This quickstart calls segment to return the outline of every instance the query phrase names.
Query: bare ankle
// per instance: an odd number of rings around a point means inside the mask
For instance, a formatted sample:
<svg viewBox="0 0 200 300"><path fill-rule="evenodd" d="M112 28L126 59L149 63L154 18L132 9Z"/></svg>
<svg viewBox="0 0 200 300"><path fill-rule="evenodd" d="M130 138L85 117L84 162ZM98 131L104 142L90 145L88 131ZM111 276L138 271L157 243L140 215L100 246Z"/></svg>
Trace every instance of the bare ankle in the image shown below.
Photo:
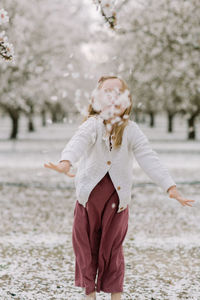
<svg viewBox="0 0 200 300"><path fill-rule="evenodd" d="M87 300L92 299L96 299L96 292L95 291L91 293L87 295L86 294L86 299L89 299Z"/></svg>
<svg viewBox="0 0 200 300"><path fill-rule="evenodd" d="M121 293L112 293L111 296L111 300L121 300Z"/></svg>

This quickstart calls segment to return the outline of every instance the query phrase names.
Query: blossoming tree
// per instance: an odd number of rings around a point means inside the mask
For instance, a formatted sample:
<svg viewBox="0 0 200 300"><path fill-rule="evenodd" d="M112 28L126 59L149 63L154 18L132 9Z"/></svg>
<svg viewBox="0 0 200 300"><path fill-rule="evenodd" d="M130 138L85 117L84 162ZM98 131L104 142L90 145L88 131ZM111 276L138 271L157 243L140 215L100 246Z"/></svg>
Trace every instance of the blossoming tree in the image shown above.
<svg viewBox="0 0 200 300"><path fill-rule="evenodd" d="M182 114L185 118L188 125L188 139L195 139L195 121L200 113L200 64L199 53L200 47L199 32L200 28L199 24L200 6L197 0L186 1L180 0L171 1L167 0L137 1L109 1L105 0L99 1L95 0L95 4L99 7L99 11L108 25L116 35L112 40L111 44L112 50L112 56L117 56L118 62L116 71L127 78L131 86L135 105L137 110L150 114L152 127L154 123L154 113L161 111L165 111L168 118L168 132L173 131L173 117L177 114ZM115 23L109 18L104 16L112 16L114 11Z"/></svg>
<svg viewBox="0 0 200 300"><path fill-rule="evenodd" d="M79 89L84 86L87 87L93 79L89 72L89 68L82 50L82 45L87 43L89 39L89 33L88 26L91 24L87 14L87 9L80 0L76 0L69 2L45 1L6 0L2 0L2 4L9 12L11 24L8 29L9 37L13 40L15 47L15 61L8 64L0 64L0 108L2 112L10 117L12 126L10 136L11 139L16 139L19 131L19 121L21 116L27 117L27 130L31 131L35 130L34 119L36 115L41 115L43 124L61 121L68 117L68 112L73 112L77 111L75 97L86 98L88 94L80 93Z"/></svg>
<svg viewBox="0 0 200 300"><path fill-rule="evenodd" d="M0 32L0 55L5 61L9 61L13 59L14 50L13 49L13 45L8 42L8 39L6 35L5 36L5 31L1 31L3 32ZM0 9L0 27L3 23L4 24L9 22L9 18L7 12L3 9L4 8Z"/></svg>

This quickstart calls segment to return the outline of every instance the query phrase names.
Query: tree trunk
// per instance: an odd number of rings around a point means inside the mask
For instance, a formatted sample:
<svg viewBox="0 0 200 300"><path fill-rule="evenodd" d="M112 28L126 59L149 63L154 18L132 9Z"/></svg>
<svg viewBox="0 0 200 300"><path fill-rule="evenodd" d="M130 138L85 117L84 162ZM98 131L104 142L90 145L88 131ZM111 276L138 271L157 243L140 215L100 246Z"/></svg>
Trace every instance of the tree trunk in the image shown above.
<svg viewBox="0 0 200 300"><path fill-rule="evenodd" d="M191 140L195 140L196 136L195 127L195 122L196 114L191 116L190 117L187 121L188 121L188 139Z"/></svg>
<svg viewBox="0 0 200 300"><path fill-rule="evenodd" d="M45 127L46 125L46 111L44 108L41 112L42 122L42 126Z"/></svg>
<svg viewBox="0 0 200 300"><path fill-rule="evenodd" d="M52 121L53 123L57 123L57 114L56 110L52 109L51 112L52 117Z"/></svg>
<svg viewBox="0 0 200 300"><path fill-rule="evenodd" d="M149 114L150 118L150 127L154 127L155 125L155 115L153 111L152 110Z"/></svg>
<svg viewBox="0 0 200 300"><path fill-rule="evenodd" d="M57 116L57 122L62 123L63 121L64 116L64 112L62 107L60 103L57 103L55 106L55 108Z"/></svg>
<svg viewBox="0 0 200 300"><path fill-rule="evenodd" d="M168 122L168 132L171 132L169 133L173 132L173 120L174 114L169 112L167 112Z"/></svg>
<svg viewBox="0 0 200 300"><path fill-rule="evenodd" d="M30 111L28 114L28 132L34 132L35 130L34 124L33 122L34 108L33 104L31 103L29 103Z"/></svg>
<svg viewBox="0 0 200 300"><path fill-rule="evenodd" d="M17 137L19 126L19 118L20 116L19 111L15 110L13 110L9 109L8 112L11 118L12 123L12 127L10 135L10 139L17 139Z"/></svg>
<svg viewBox="0 0 200 300"><path fill-rule="evenodd" d="M28 132L34 132L35 130L33 120L33 116L34 115L30 114L28 116Z"/></svg>

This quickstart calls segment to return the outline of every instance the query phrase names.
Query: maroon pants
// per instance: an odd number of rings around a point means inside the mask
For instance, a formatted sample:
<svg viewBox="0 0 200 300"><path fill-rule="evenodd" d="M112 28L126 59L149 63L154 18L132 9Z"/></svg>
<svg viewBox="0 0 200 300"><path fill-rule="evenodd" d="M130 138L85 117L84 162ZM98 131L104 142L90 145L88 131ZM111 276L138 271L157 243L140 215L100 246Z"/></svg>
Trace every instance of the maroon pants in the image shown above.
<svg viewBox="0 0 200 300"><path fill-rule="evenodd" d="M123 292L123 286L125 267L123 248L122 244L126 235L128 228L129 207L119 213L117 213L119 202L119 197L108 172L107 172L105 176L101 179L91 192L85 208L77 199L74 211L74 220L72 234L72 242L76 260L75 263L75 286L85 287L85 294L87 295L94 291L112 293ZM95 283L97 272L98 271L97 283Z"/></svg>

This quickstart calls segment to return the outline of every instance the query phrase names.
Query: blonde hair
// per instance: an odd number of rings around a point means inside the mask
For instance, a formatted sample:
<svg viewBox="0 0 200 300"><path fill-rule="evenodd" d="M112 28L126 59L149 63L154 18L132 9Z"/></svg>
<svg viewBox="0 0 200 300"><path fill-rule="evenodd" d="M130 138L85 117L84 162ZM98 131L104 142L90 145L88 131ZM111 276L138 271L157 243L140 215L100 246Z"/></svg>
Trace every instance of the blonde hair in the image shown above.
<svg viewBox="0 0 200 300"><path fill-rule="evenodd" d="M132 98L130 92L130 91L127 84L124 80L119 77L115 76L103 76L99 78L98 82L97 89L100 89L105 81L108 79L118 79L120 80L122 84L122 88L120 89L123 93L126 90L128 90L129 92L130 106L126 108L124 112L120 115L121 119L124 122L120 125L119 126L117 122L113 124L113 128L112 130L114 137L114 142L113 146L116 148L120 146L122 142L122 138L124 129L128 124L128 121L130 117L130 114L132 110ZM90 117L95 115L99 115L99 112L95 111L93 107L91 102L88 107L88 115L84 117L83 122L85 121ZM124 114L125 115L128 115L129 117L125 119L123 119ZM106 125L107 123L106 119L102 122ZM90 99L93 100L93 99L94 98Z"/></svg>

